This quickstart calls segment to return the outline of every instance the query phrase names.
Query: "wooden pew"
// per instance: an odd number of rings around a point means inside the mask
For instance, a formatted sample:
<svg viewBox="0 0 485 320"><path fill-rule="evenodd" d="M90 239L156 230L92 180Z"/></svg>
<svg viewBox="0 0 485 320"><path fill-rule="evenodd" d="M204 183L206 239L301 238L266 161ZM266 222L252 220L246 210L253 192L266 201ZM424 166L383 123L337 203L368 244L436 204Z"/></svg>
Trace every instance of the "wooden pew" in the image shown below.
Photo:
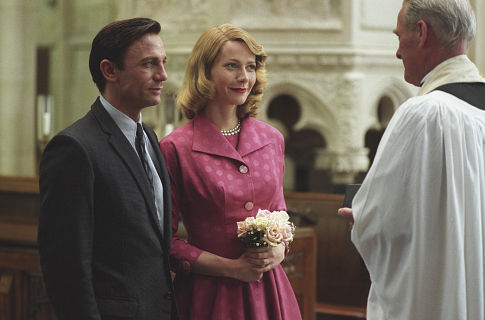
<svg viewBox="0 0 485 320"><path fill-rule="evenodd" d="M331 194L299 193L285 192L288 211L298 213L298 219L308 225L313 223L312 227L315 231L317 246L317 262L316 277L317 287L315 313L329 314L343 316L349 316L357 318L365 318L365 309L370 283L369 276L364 264L355 248L351 242L348 221L338 216L336 210L342 206L343 195Z"/></svg>
<svg viewBox="0 0 485 320"><path fill-rule="evenodd" d="M301 227L296 229L294 240L290 245L290 250L282 264L296 296L302 315L303 320L315 320L316 286L316 237L313 228L307 227Z"/></svg>
<svg viewBox="0 0 485 320"><path fill-rule="evenodd" d="M39 259L37 251L37 229L39 206L38 181L34 178L12 177L0 177L0 320L22 320L26 319L45 320L54 320L55 316L47 298L42 280Z"/></svg>

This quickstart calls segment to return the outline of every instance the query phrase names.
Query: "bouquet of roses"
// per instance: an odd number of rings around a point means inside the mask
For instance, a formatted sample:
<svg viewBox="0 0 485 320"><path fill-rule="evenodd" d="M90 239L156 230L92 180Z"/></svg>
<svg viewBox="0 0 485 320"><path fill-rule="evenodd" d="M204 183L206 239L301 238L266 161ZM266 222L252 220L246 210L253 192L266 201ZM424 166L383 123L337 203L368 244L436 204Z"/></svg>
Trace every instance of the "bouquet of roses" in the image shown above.
<svg viewBox="0 0 485 320"><path fill-rule="evenodd" d="M259 209L256 217L248 217L243 221L237 222L238 229L237 234L243 241L248 248L256 248L261 247L276 246L282 242L286 245L293 240L293 234L295 227L293 223L289 221L289 215L284 211L271 211Z"/></svg>

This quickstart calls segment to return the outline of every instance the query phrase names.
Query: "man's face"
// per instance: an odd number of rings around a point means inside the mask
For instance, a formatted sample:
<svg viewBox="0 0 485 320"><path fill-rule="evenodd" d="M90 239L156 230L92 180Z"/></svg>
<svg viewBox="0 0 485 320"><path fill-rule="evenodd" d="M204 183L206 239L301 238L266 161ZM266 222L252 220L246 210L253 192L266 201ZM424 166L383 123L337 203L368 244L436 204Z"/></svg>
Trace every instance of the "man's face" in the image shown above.
<svg viewBox="0 0 485 320"><path fill-rule="evenodd" d="M399 42L399 46L396 52L396 57L402 60L405 70L404 75L404 79L408 82L419 87L422 79L425 75L421 71L420 64L424 58L419 55L419 40L417 31L411 31L406 28L404 15L407 4L404 4L398 15L396 28L393 32L398 36Z"/></svg>
<svg viewBox="0 0 485 320"><path fill-rule="evenodd" d="M164 66L166 59L166 53L161 38L156 34L146 34L136 41L127 49L124 61L124 69L118 69L119 98L123 109L128 110L139 110L142 108L159 104L162 87L162 82L168 79Z"/></svg>

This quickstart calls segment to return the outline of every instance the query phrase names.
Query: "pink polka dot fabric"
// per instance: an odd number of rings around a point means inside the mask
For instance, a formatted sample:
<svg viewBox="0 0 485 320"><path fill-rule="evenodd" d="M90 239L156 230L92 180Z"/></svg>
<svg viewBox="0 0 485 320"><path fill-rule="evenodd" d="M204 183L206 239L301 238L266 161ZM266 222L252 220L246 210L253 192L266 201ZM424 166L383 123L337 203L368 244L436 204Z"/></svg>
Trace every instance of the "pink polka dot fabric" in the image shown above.
<svg viewBox="0 0 485 320"><path fill-rule="evenodd" d="M191 266L203 251L233 259L239 257L245 249L242 243L237 237L237 222L256 215L258 209L285 210L282 182L284 171L284 140L280 132L264 122L249 118L242 120L241 131L238 136L226 137L222 135L217 127L203 115L198 115L192 121L177 129L159 143L166 161L171 180L173 207L173 234L171 255L172 267L177 274L174 281L175 293L181 319L232 319L236 320L249 319L301 319L298 305L290 284L281 266L265 273L261 282L244 283L233 279L210 277L191 273ZM183 222L188 236L187 242L179 239L176 234L180 218Z"/></svg>

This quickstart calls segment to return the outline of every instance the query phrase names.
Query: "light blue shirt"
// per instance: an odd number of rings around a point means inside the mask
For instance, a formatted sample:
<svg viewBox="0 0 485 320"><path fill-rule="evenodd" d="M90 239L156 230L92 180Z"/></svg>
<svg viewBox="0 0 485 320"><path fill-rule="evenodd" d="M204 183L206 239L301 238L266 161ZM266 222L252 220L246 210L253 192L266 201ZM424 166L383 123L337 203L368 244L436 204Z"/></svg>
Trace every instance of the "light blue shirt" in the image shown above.
<svg viewBox="0 0 485 320"><path fill-rule="evenodd" d="M138 156L135 145L137 123L132 119L114 107L100 94L100 100L102 105L120 129L127 139L135 152ZM144 138L148 153L146 156L153 178L153 186L155 198L155 204L160 225L163 234L163 186L157 171L154 165L151 154L152 155L156 154L144 131ZM139 123L142 124L142 117L140 113Z"/></svg>

